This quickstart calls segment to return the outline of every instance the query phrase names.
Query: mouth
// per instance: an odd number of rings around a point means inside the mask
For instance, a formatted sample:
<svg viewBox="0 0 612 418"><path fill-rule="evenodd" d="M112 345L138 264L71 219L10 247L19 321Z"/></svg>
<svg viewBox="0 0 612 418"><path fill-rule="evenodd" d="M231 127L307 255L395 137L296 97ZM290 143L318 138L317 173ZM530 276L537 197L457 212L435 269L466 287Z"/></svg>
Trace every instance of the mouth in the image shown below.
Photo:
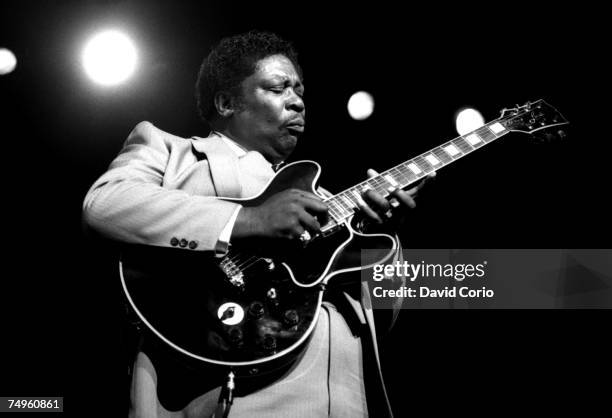
<svg viewBox="0 0 612 418"><path fill-rule="evenodd" d="M297 124L290 124L285 126L286 129L291 132L298 133L302 133L304 130L304 126L303 124L299 124L295 123Z"/></svg>
<svg viewBox="0 0 612 418"><path fill-rule="evenodd" d="M297 118L292 120L285 124L285 128L289 131L293 133L302 133L304 130L304 124L305 126L304 120L300 118Z"/></svg>

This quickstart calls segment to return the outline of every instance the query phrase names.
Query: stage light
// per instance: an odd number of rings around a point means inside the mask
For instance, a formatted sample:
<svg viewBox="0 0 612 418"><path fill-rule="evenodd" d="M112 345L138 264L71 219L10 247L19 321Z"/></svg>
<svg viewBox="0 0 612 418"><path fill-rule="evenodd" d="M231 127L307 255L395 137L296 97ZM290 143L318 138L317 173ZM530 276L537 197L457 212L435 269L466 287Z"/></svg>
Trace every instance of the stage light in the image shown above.
<svg viewBox="0 0 612 418"><path fill-rule="evenodd" d="M11 50L4 48L0 48L0 75L4 75L8 74L13 71L16 67L17 61L15 56Z"/></svg>
<svg viewBox="0 0 612 418"><path fill-rule="evenodd" d="M456 116L456 129L459 135L464 135L484 125L485 122L483 116L476 110L472 108L466 108L459 111Z"/></svg>
<svg viewBox="0 0 612 418"><path fill-rule="evenodd" d="M347 106L349 114L353 119L358 120L362 120L366 119L373 113L374 105L374 100L372 96L368 93L364 91L360 91L353 94L350 98Z"/></svg>
<svg viewBox="0 0 612 418"><path fill-rule="evenodd" d="M109 86L118 84L124 81L131 76L136 67L137 61L137 53L133 43L125 34L115 30L107 30L96 35L88 41L83 51L82 60L85 71L92 80L102 85Z"/></svg>

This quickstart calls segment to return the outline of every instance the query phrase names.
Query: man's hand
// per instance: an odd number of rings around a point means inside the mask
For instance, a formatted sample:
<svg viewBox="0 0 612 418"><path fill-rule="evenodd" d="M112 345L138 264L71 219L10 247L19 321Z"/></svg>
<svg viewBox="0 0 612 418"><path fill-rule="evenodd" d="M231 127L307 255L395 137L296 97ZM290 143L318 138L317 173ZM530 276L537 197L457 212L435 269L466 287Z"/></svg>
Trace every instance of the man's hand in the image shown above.
<svg viewBox="0 0 612 418"><path fill-rule="evenodd" d="M363 215L371 224L378 225L387 229L396 229L402 226L405 221L408 210L416 207L415 198L419 190L432 179L435 177L436 173L432 172L414 187L406 191L397 188L391 192L389 197L385 199L377 192L371 189L367 190L362 196L366 205L359 205ZM378 176L378 172L370 168L367 172L368 177L371 178Z"/></svg>
<svg viewBox="0 0 612 418"><path fill-rule="evenodd" d="M328 207L318 196L298 189L289 189L272 196L259 206L255 207L243 207L240 211L233 230L232 238L252 238L268 240L270 239L283 242L289 240L296 242L304 231L308 231L312 237L320 232L321 223L326 223Z"/></svg>

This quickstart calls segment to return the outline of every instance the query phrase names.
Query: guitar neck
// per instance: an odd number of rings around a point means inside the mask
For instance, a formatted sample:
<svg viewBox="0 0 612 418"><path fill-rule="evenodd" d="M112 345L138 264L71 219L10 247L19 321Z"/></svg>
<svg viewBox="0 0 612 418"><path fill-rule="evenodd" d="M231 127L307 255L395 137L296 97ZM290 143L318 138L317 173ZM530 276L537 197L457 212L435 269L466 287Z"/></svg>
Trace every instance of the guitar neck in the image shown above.
<svg viewBox="0 0 612 418"><path fill-rule="evenodd" d="M375 190L384 197L388 196L393 189L400 188L405 188L425 177L431 172L436 171L469 154L479 148L503 136L509 132L506 123L510 118L499 118L465 135L455 138L416 157L395 166L371 178L326 199L331 217L338 225L354 214L359 207L362 193L369 189Z"/></svg>

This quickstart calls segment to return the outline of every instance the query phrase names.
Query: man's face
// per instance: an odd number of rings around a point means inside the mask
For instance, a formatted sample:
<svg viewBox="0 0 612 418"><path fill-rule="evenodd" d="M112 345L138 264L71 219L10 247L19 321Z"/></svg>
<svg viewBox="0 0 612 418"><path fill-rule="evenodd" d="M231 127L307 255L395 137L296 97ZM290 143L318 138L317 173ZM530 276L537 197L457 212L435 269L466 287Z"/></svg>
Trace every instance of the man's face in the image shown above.
<svg viewBox="0 0 612 418"><path fill-rule="evenodd" d="M289 59L282 55L272 55L259 61L253 74L248 77L241 83L242 95L231 119L231 131L235 139L249 148L259 151L271 162L277 163L286 159L296 146L297 140L304 130L305 120L305 107L302 99L304 88L298 73Z"/></svg>

